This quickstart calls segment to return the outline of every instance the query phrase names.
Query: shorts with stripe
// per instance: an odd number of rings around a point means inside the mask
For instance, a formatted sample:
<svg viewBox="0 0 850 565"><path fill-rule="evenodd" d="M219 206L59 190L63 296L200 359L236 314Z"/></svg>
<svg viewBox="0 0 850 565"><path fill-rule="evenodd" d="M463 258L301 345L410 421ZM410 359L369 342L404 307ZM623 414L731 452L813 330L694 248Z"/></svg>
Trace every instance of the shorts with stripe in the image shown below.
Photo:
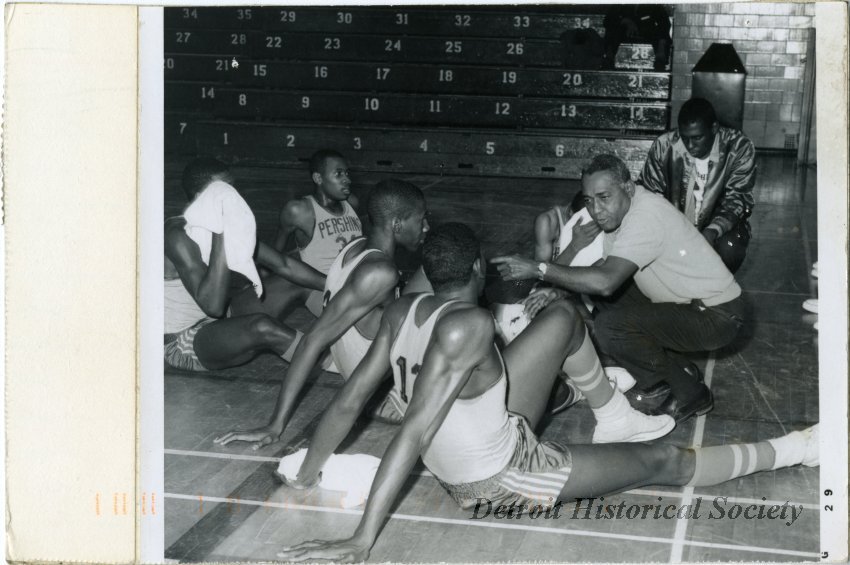
<svg viewBox="0 0 850 565"><path fill-rule="evenodd" d="M476 482L459 484L448 484L440 481L455 501L464 509L470 509L483 500L490 502L494 505L550 505L555 503L569 477L572 465L570 451L565 447L553 442L540 442L524 418L512 415L517 427L517 443L512 457L505 469L493 477Z"/></svg>
<svg viewBox="0 0 850 565"><path fill-rule="evenodd" d="M193 325L175 334L165 334L165 361L170 366L179 369L193 371L208 371L200 362L194 350L194 340L199 330L203 327L217 320L214 318L207 317L202 319Z"/></svg>

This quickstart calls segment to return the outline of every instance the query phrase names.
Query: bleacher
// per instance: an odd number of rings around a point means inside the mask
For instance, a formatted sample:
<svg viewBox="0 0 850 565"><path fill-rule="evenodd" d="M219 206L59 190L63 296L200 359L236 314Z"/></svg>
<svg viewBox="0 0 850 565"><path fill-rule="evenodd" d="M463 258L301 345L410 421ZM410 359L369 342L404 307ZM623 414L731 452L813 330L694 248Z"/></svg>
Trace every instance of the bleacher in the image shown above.
<svg viewBox="0 0 850 565"><path fill-rule="evenodd" d="M297 166L318 148L333 147L346 154L354 167L366 170L576 178L588 157L601 152L615 152L637 171L654 137L669 126L670 74L651 71L652 49L623 45L616 71L564 66L577 60L562 37L572 30L592 30L603 36L603 13L592 13L593 7L361 7L165 8L165 108L166 153L170 155L214 154L230 162L255 165Z"/></svg>

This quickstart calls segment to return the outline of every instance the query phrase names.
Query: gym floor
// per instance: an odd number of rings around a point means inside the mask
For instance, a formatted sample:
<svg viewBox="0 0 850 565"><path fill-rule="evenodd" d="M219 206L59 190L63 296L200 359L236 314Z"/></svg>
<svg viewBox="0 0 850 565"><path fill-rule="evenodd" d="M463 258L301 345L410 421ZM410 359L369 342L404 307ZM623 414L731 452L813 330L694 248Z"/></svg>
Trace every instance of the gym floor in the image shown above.
<svg viewBox="0 0 850 565"><path fill-rule="evenodd" d="M631 561L808 561L819 557L818 469L797 467L740 478L712 488L647 488L630 491L580 506L564 505L558 518L472 519L472 513L460 510L423 466L409 479L369 558L374 562ZM341 494L333 491L292 492L272 475L280 456L307 445L324 409L342 383L340 376L316 370L281 442L253 451L249 444L214 445L212 439L233 428L248 429L266 424L287 369L287 363L268 353L239 368L197 374L165 368L165 558L183 561L270 561L282 547L310 539L335 539L352 534L363 508L342 509ZM816 170L797 166L793 155L759 155L752 239L746 261L737 275L750 308L750 316L736 343L721 351L695 358L716 398L713 412L684 423L662 440L684 447L765 440L818 422L818 370L816 316L801 309L803 300L817 295L816 280L809 275L817 248ZM568 202L579 189L578 181L400 174L423 189L433 222L464 221L477 231L487 255L530 251L534 215L554 204ZM236 185L257 215L259 238L269 242L274 236L278 212L283 202L312 190L306 170L235 167ZM595 421L585 402L541 423L540 436L567 444L589 443ZM688 518L596 519L597 504L687 506L693 511ZM362 419L341 448L343 452L382 455L395 427ZM165 217L179 214L185 203L178 182L184 161L166 160ZM786 505L804 508L792 525L789 510L783 519L750 519L736 513L752 505ZM362 197L374 183L389 174L359 172L352 161L355 193ZM306 310L298 309L286 323L305 330L312 320ZM416 258L400 257L399 266L410 270Z"/></svg>

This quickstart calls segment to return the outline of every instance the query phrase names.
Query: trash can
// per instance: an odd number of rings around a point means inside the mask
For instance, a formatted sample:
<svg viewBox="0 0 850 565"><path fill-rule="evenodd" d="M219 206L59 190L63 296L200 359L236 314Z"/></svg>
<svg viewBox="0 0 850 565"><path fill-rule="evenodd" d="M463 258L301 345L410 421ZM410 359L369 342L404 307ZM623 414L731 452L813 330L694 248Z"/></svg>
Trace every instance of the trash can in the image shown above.
<svg viewBox="0 0 850 565"><path fill-rule="evenodd" d="M713 43L693 68L692 97L704 98L710 102L714 108L720 125L741 130L743 125L744 101L746 71L742 62L731 43Z"/></svg>

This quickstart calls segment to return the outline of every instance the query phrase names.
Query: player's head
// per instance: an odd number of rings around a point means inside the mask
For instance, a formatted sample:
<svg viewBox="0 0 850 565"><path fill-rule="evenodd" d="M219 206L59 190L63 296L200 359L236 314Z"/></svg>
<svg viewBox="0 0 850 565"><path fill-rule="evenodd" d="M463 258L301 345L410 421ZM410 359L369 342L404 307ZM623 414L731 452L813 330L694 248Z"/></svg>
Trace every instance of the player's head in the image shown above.
<svg viewBox="0 0 850 565"><path fill-rule="evenodd" d="M397 243L410 250L415 250L422 242L429 227L426 217L426 209L424 196L420 189L411 183L395 179L388 179L379 182L371 192L367 208L370 221L377 229L390 229Z"/></svg>
<svg viewBox="0 0 850 565"><path fill-rule="evenodd" d="M348 199L351 193L350 187L351 183L349 175L348 165L345 159L339 152L329 149L323 149L316 152L311 156L309 166L312 180L317 189L330 199L340 201Z"/></svg>
<svg viewBox="0 0 850 565"><path fill-rule="evenodd" d="M484 279L483 269L487 267L483 262L479 241L472 230L464 224L452 222L438 225L428 235L423 246L423 270L435 292L461 288L468 284L474 275L482 284Z"/></svg>
<svg viewBox="0 0 850 565"><path fill-rule="evenodd" d="M635 188L631 178L631 174L624 162L614 155L608 154L603 154L595 157L582 172L582 193L589 213L603 231L608 232L614 231L619 227L629 208Z"/></svg>
<svg viewBox="0 0 850 565"><path fill-rule="evenodd" d="M182 177L182 187L187 197L190 201L209 184L217 180L232 183L233 179L228 166L224 163L214 158L203 157L191 161L184 169Z"/></svg>
<svg viewBox="0 0 850 565"><path fill-rule="evenodd" d="M580 191L575 194L575 195L571 201L569 209L571 215L576 213L586 207L585 200L583 193Z"/></svg>
<svg viewBox="0 0 850 565"><path fill-rule="evenodd" d="M688 152L694 157L700 159L706 158L710 154L719 126L714 108L711 103L702 98L693 98L683 103L678 116L678 127L679 135Z"/></svg>

